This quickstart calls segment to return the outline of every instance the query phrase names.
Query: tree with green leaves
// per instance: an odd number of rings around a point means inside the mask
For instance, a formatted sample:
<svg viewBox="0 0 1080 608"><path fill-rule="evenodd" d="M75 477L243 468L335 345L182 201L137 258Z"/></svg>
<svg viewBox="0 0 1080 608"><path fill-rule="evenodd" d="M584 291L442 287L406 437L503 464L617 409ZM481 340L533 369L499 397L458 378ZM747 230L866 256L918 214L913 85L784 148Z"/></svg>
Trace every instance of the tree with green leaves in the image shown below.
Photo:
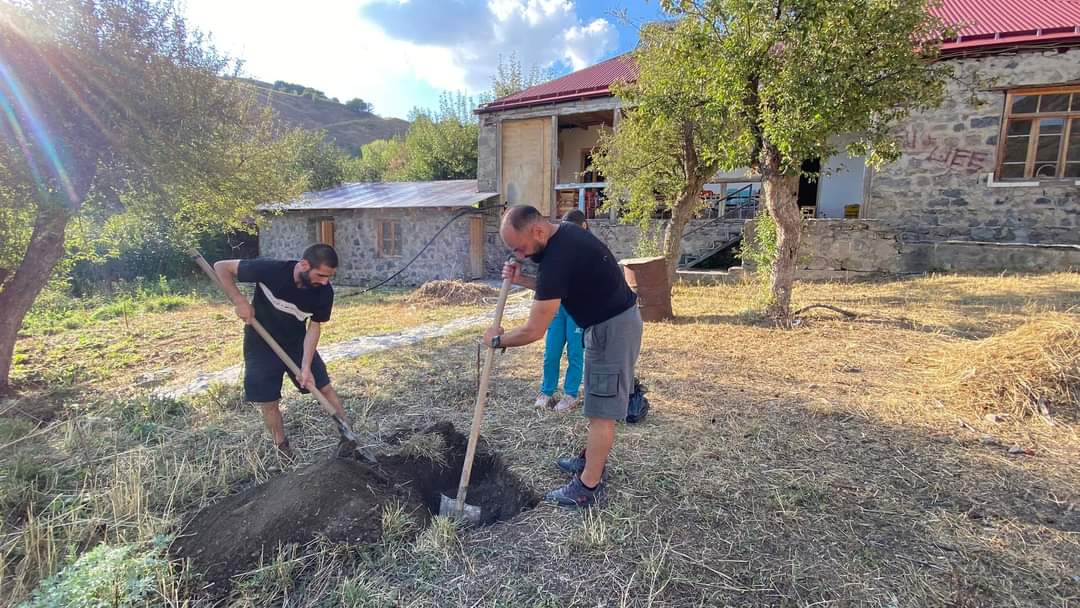
<svg viewBox="0 0 1080 608"><path fill-rule="evenodd" d="M345 178L349 181L418 181L476 178L479 126L473 110L475 106L471 98L461 93L443 93L440 97L438 110L415 109L409 114L410 126L404 137L374 141L362 147L359 158L346 163Z"/></svg>
<svg viewBox="0 0 1080 608"><path fill-rule="evenodd" d="M345 181L354 182L402 181L406 180L406 168L407 160L404 139L396 136L394 139L373 141L361 147L359 158L348 161L345 168Z"/></svg>
<svg viewBox="0 0 1080 608"><path fill-rule="evenodd" d="M65 236L71 222L88 214L130 213L167 222L177 243L210 230L241 226L259 203L290 199L306 189L308 176L296 161L307 135L275 127L268 109L260 108L250 89L225 76L235 76L235 64L206 45L201 35L190 29L169 0L12 0L0 5L0 98L6 110L0 129L0 233L5 237L0 256L0 389L7 388L14 344L25 314L65 254Z"/></svg>
<svg viewBox="0 0 1080 608"><path fill-rule="evenodd" d="M479 126L474 114L471 99L460 93L456 95L445 93L440 96L440 108L435 112L415 109L410 117L411 124L404 141L407 155L406 180L439 180L476 178Z"/></svg>
<svg viewBox="0 0 1080 608"><path fill-rule="evenodd" d="M704 95L703 82L670 68L693 50L684 47L693 40L678 35L665 25L653 25L642 28L640 42L634 54L639 70L639 78L633 84L620 83L612 87L626 109L617 131L603 133L592 162L595 169L604 175L610 192L616 195L608 199L619 205L626 220L637 222L642 228L642 235L648 234L655 213L662 210L670 212L671 219L665 225L661 249L667 265L669 285L673 284L682 248L682 235L693 216L702 206L701 191L718 169L721 160L710 152L715 141L727 134L729 127L724 115L712 111L700 102Z"/></svg>
<svg viewBox="0 0 1080 608"><path fill-rule="evenodd" d="M937 62L941 40L952 33L928 9L937 0L662 0L662 8L678 20L669 27L682 50L673 56L668 70L698 84L690 104L700 104L702 111L726 118L725 134L712 140L703 156L717 161L722 170L747 167L762 180L765 208L777 225L777 256L772 274L770 314L787 321L800 238L801 218L797 203L797 191L803 160L835 155L834 136L851 133L857 140L846 149L850 155L866 155L868 164L875 165L897 158L899 150L891 129L914 112L934 107L942 101L951 67Z"/></svg>
<svg viewBox="0 0 1080 608"><path fill-rule="evenodd" d="M481 102L486 102L501 98L542 83L553 78L552 70L542 68L537 65L533 65L527 69L523 67L515 50L507 57L499 56L499 61L495 73L492 77L492 85L489 95L485 95Z"/></svg>
<svg viewBox="0 0 1080 608"><path fill-rule="evenodd" d="M358 113L373 113L374 109L372 104L360 98L352 98L344 104L348 109Z"/></svg>

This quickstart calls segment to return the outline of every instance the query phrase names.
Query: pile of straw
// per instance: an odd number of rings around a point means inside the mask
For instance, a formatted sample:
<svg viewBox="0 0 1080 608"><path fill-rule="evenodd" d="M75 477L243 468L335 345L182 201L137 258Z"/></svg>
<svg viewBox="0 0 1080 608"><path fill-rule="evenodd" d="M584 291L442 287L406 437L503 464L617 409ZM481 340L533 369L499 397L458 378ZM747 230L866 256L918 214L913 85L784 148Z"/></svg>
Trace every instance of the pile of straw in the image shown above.
<svg viewBox="0 0 1080 608"><path fill-rule="evenodd" d="M451 280L436 280L424 284L413 292L408 299L411 303L426 304L477 305L495 301L499 291L485 284Z"/></svg>
<svg viewBox="0 0 1080 608"><path fill-rule="evenodd" d="M940 355L936 372L938 383L951 402L986 411L1002 412L1021 417L1038 414L1076 419L1080 417L1080 317L1061 313L1041 315L1011 331L974 342L956 345Z"/></svg>

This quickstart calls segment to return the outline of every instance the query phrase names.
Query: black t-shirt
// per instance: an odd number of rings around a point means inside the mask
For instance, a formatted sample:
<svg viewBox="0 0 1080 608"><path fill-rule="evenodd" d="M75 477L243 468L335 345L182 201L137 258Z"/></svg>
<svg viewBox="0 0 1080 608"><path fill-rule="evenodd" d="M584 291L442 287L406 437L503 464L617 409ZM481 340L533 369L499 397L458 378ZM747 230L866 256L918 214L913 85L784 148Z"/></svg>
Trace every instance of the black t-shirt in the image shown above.
<svg viewBox="0 0 1080 608"><path fill-rule="evenodd" d="M628 287L622 270L608 247L597 237L575 224L563 222L549 240L538 263L539 267L536 283L535 300L559 299L576 324L583 328L598 324L614 317L635 305L637 295Z"/></svg>
<svg viewBox="0 0 1080 608"><path fill-rule="evenodd" d="M284 261L264 259L240 260L236 279L241 282L256 283L252 300L256 318L284 348L301 344L306 333L306 322L309 318L313 321L322 323L329 320L333 303L333 290L330 285L302 288L296 286L292 275L297 261ZM248 326L247 331L254 333L253 329Z"/></svg>

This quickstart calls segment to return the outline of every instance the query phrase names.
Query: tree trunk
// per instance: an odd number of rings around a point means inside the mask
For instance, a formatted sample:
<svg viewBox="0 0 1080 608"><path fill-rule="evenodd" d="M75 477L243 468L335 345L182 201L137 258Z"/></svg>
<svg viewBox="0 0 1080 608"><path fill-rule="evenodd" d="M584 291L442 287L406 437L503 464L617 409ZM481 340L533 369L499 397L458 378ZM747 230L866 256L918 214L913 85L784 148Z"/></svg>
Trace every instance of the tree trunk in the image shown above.
<svg viewBox="0 0 1080 608"><path fill-rule="evenodd" d="M0 393L9 389L9 377L17 334L27 313L38 295L47 283L56 265L64 255L64 233L70 217L69 211L61 207L43 204L39 208L29 246L25 255L12 277L3 286L0 296L0 309L3 313L0 317Z"/></svg>
<svg viewBox="0 0 1080 608"><path fill-rule="evenodd" d="M686 185L672 211L672 216L665 229L663 251L667 268L669 294L677 276L677 269L682 249L682 236L699 203L699 196L708 178L715 174L715 166L701 167L700 158L695 145L695 133L693 123L687 121L682 124L682 168L686 181Z"/></svg>
<svg viewBox="0 0 1080 608"><path fill-rule="evenodd" d="M767 311L770 316L786 324L790 318L790 305L801 233L801 216L797 201L799 181L799 175L784 175L780 173L780 153L767 144L763 150L762 177L762 185L766 206L777 227L777 255L772 274L771 292L772 300Z"/></svg>
<svg viewBox="0 0 1080 608"><path fill-rule="evenodd" d="M663 252L668 274L669 290L676 280L678 264L682 250L682 236L693 215L698 203L699 193L704 184L700 181L696 180L688 184L688 188L682 195L679 201L672 210L672 216L665 229L663 244Z"/></svg>

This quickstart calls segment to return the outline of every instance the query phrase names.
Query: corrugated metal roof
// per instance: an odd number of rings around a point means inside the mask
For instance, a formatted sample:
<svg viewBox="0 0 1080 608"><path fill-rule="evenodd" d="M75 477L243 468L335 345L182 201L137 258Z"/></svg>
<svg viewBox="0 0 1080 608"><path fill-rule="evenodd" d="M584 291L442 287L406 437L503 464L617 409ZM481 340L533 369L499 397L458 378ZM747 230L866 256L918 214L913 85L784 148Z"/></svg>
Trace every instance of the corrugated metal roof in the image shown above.
<svg viewBox="0 0 1080 608"><path fill-rule="evenodd" d="M546 103L600 96L611 96L610 87L616 81L632 81L637 78L638 72L636 64L630 54L624 54L572 73L566 76L543 83L494 101L478 109L478 113L490 112L518 107L524 107Z"/></svg>
<svg viewBox="0 0 1080 608"><path fill-rule="evenodd" d="M489 198L499 196L494 192L478 192L477 180L444 180L446 181L353 183L322 191L306 193L296 200L288 203L262 206L267 210L329 210L352 209L462 207L473 206Z"/></svg>
<svg viewBox="0 0 1080 608"><path fill-rule="evenodd" d="M978 50L985 50L1001 46L1080 41L1080 0L944 0L941 6L933 10L935 14L948 24L963 24L957 39L945 42L941 47L944 54Z"/></svg>
<svg viewBox="0 0 1080 608"><path fill-rule="evenodd" d="M1080 42L1080 0L946 0L933 12L949 24L965 24L958 39L947 41L941 46L945 55L990 49L1003 46L1019 46L1030 44ZM478 109L476 113L482 113L611 95L610 86L617 81L634 81L638 74L637 67L631 55L625 54L562 77L496 100Z"/></svg>

